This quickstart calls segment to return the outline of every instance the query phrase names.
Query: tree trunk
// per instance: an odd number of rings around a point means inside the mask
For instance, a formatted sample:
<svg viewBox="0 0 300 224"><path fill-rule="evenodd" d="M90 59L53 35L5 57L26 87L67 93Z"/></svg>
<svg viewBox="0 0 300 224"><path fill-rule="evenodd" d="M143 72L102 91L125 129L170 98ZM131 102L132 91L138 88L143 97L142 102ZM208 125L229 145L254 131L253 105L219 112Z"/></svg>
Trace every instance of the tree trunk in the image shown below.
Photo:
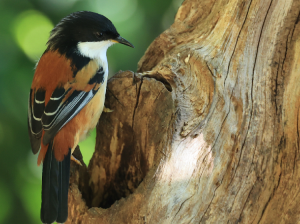
<svg viewBox="0 0 300 224"><path fill-rule="evenodd" d="M300 118L300 27L299 23L300 0L185 0L178 11L173 25L156 39L150 46L138 64L138 74L128 71L119 73L109 80L105 105L114 112L102 114L97 129L97 141L94 155L87 169L73 164L69 200L69 218L67 223L266 223L300 223L300 150L299 146Z"/></svg>

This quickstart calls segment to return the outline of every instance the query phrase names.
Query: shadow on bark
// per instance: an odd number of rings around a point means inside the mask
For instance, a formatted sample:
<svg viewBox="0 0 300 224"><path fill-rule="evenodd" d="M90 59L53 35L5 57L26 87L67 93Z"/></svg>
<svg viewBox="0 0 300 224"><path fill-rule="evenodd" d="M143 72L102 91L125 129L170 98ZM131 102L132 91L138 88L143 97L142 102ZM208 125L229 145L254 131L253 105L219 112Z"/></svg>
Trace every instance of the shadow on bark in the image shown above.
<svg viewBox="0 0 300 224"><path fill-rule="evenodd" d="M300 3L295 0L214 0L186 0L179 9L173 25L153 41L138 64L138 73L127 71L116 74L108 83L105 105L114 112L102 114L97 127L97 138L95 152L89 166L80 168L72 166L72 173L69 197L69 223L273 223L297 223L300 219L300 190L299 147L300 69L299 65L300 57L299 19Z"/></svg>

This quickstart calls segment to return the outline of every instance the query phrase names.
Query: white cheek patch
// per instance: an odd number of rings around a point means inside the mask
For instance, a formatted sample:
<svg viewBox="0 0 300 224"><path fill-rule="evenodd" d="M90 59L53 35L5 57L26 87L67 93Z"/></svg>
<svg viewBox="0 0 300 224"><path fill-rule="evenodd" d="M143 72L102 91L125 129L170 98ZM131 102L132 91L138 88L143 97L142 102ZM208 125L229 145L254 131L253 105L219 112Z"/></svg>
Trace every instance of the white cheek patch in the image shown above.
<svg viewBox="0 0 300 224"><path fill-rule="evenodd" d="M106 70L107 66L107 61L106 52L109 47L115 43L116 42L114 42L110 40L105 40L107 41L93 42L79 42L78 45L78 49L81 55L88 57L92 59L98 59L100 64L106 69L103 70Z"/></svg>
<svg viewBox="0 0 300 224"><path fill-rule="evenodd" d="M115 43L110 40L105 40L107 41L93 42L79 42L78 45L79 52L83 55L90 58L94 59L101 58L101 59L106 58L106 52L108 48L109 47Z"/></svg>

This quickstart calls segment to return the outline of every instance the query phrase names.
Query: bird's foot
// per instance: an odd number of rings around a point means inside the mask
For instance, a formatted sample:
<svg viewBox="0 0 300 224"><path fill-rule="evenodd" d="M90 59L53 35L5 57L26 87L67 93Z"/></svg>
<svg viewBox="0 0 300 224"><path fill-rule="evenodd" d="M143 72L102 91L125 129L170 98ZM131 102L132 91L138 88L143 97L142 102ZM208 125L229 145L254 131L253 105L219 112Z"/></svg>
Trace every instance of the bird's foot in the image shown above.
<svg viewBox="0 0 300 224"><path fill-rule="evenodd" d="M110 113L108 112L113 112L114 110L109 109L111 108L106 108L104 105L103 112Z"/></svg>
<svg viewBox="0 0 300 224"><path fill-rule="evenodd" d="M78 165L82 166L81 162L72 155L71 158L71 160L78 164Z"/></svg>

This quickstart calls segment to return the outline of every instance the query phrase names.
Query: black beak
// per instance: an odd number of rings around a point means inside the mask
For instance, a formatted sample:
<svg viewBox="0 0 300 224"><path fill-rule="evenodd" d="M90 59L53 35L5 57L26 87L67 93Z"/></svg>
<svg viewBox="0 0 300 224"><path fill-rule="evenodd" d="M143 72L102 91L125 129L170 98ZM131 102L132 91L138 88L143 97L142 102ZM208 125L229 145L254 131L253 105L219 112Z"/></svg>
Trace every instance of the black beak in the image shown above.
<svg viewBox="0 0 300 224"><path fill-rule="evenodd" d="M128 46L134 48L134 46L128 41L120 36L116 38L115 41L117 42Z"/></svg>

